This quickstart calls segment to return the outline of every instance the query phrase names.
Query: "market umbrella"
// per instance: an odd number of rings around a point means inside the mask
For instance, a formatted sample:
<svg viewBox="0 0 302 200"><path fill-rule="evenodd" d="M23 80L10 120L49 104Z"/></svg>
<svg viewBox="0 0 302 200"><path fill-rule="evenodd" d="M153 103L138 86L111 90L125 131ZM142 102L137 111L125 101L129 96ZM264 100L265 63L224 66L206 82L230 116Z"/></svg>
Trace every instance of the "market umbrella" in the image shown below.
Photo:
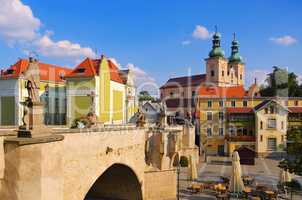
<svg viewBox="0 0 302 200"><path fill-rule="evenodd" d="M232 173L230 183L230 192L236 194L243 192L244 188L244 184L242 178L242 173L240 163L240 159L239 155L237 151L234 151L232 155Z"/></svg>
<svg viewBox="0 0 302 200"><path fill-rule="evenodd" d="M285 182L291 182L292 180L291 173L290 175L289 170L286 170L285 173Z"/></svg>
<svg viewBox="0 0 302 200"><path fill-rule="evenodd" d="M285 178L286 174L286 171L282 169L280 171L280 178L279 176L280 180L279 179L280 183L281 184L282 184L286 182L286 176Z"/></svg>

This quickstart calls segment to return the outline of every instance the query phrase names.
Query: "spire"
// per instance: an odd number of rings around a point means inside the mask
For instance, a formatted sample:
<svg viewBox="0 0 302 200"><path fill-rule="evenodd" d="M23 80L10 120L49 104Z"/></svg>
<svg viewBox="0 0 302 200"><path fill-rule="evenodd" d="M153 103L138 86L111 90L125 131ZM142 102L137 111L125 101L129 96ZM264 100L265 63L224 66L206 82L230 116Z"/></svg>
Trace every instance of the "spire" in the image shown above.
<svg viewBox="0 0 302 200"><path fill-rule="evenodd" d="M231 49L231 56L229 57L229 61L232 62L238 62L242 63L243 61L243 60L239 53L239 43L237 39L236 38L236 33L233 33L233 39Z"/></svg>
<svg viewBox="0 0 302 200"><path fill-rule="evenodd" d="M209 57L224 57L224 52L221 48L221 44L220 46L221 40L221 35L217 30L217 26L215 26L215 33L213 34L212 45L212 49L209 54Z"/></svg>

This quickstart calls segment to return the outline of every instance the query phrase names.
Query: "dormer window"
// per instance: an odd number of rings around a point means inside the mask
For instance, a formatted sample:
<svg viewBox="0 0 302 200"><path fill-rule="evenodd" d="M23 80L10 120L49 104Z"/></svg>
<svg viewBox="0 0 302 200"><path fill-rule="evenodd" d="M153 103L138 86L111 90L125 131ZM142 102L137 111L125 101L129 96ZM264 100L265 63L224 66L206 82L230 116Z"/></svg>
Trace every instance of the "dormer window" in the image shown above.
<svg viewBox="0 0 302 200"><path fill-rule="evenodd" d="M13 69L8 69L6 72L7 75L15 74L15 70Z"/></svg>
<svg viewBox="0 0 302 200"><path fill-rule="evenodd" d="M78 68L76 71L76 73L84 73L86 69L84 68Z"/></svg>

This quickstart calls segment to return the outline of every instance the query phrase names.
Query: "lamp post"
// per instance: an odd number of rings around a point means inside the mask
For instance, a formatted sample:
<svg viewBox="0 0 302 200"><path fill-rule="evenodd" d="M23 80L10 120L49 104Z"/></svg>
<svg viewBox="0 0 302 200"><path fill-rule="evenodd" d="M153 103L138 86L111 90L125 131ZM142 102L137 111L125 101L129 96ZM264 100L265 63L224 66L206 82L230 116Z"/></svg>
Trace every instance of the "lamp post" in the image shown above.
<svg viewBox="0 0 302 200"><path fill-rule="evenodd" d="M180 191L180 162L178 162L177 169L177 200L181 199L180 198L180 193L179 195Z"/></svg>

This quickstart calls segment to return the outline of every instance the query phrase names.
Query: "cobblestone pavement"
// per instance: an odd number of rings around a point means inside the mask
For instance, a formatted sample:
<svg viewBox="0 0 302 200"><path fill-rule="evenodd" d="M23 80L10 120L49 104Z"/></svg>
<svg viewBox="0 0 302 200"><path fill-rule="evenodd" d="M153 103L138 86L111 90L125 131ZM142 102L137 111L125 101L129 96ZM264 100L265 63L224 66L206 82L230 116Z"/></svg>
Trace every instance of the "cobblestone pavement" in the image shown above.
<svg viewBox="0 0 302 200"><path fill-rule="evenodd" d="M243 175L249 175L255 178L255 179L258 184L265 185L276 188L277 184L279 180L280 169L278 167L279 160L257 158L255 165L251 166L247 165L242 165L242 169ZM201 163L198 169L199 176L198 181L220 181L220 176L231 177L231 163L227 162L222 162L216 163L216 162L212 163ZM186 189L191 183L187 179L187 169L183 168L182 167L180 175L180 194L181 200L197 200L201 199L208 200L217 199L213 196L204 194L193 195L187 192ZM302 196L293 199L302 199Z"/></svg>

